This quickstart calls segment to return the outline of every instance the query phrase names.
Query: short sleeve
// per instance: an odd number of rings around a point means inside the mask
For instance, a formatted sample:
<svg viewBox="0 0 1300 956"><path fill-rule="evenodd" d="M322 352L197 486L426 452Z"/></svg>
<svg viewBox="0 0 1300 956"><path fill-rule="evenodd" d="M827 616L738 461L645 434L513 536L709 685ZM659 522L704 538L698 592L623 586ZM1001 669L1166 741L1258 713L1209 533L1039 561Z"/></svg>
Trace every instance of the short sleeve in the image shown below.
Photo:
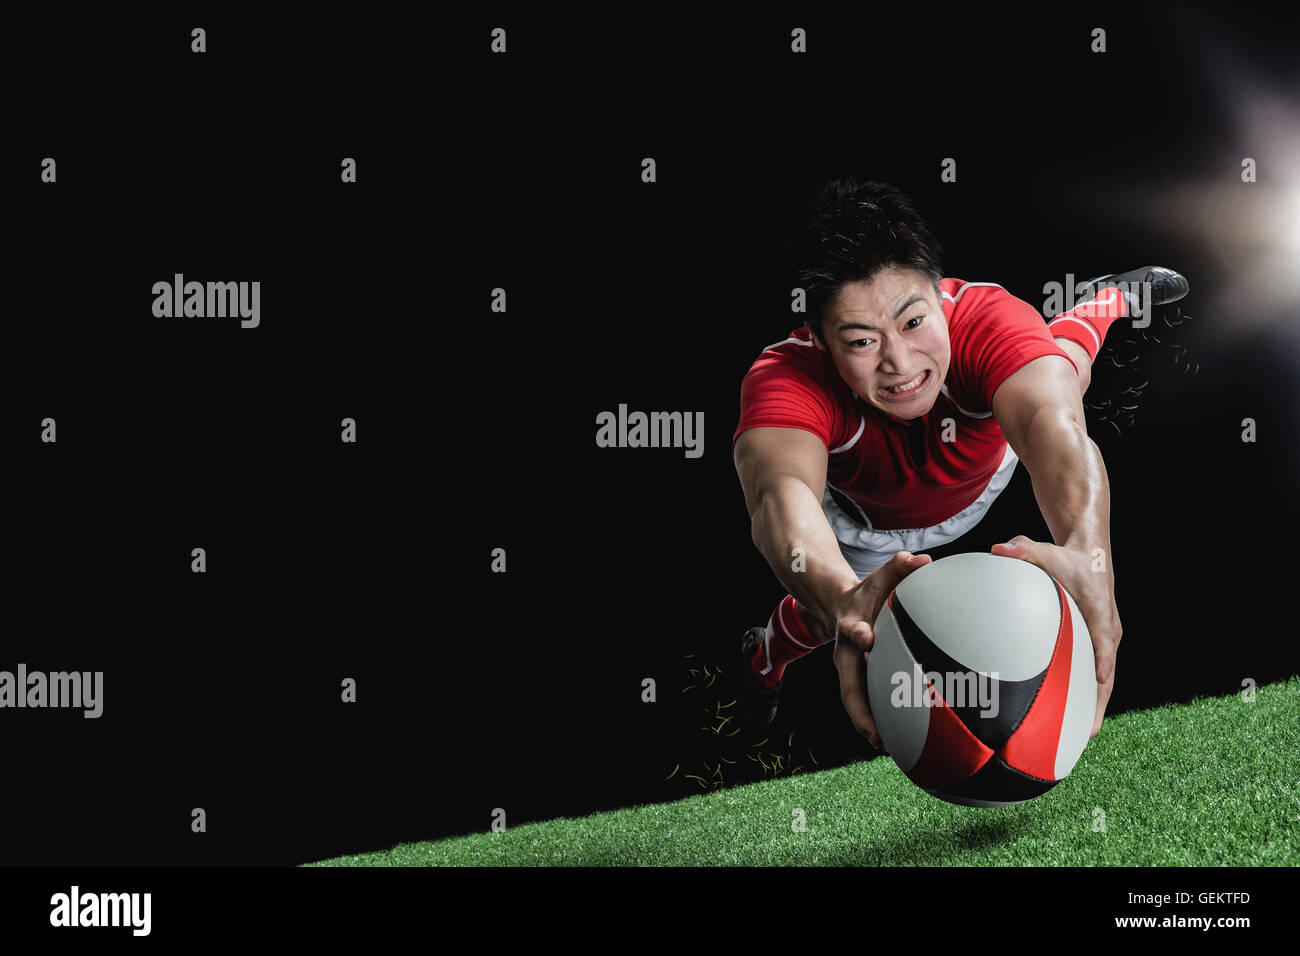
<svg viewBox="0 0 1300 956"><path fill-rule="evenodd" d="M800 428L818 436L828 449L836 446L836 439L843 431L845 414L838 407L834 386L822 369L813 367L812 363L775 351L766 351L752 365L741 384L739 425L733 435L732 444L745 431L754 427L769 426Z"/></svg>
<svg viewBox="0 0 1300 956"><path fill-rule="evenodd" d="M1069 355L1056 344L1044 318L1032 305L995 286L972 311L964 339L965 375L972 398L981 403L981 409L992 409L992 395L1008 377L1031 361L1045 355L1059 355L1074 364Z"/></svg>

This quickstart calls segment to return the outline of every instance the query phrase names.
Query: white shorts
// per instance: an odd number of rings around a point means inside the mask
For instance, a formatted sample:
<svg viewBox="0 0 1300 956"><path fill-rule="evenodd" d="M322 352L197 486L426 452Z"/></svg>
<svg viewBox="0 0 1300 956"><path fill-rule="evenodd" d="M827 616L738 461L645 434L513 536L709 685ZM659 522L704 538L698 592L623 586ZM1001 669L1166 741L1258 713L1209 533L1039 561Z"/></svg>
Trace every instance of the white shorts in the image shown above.
<svg viewBox="0 0 1300 956"><path fill-rule="evenodd" d="M934 526L916 529L884 530L873 529L864 514L854 518L849 517L832 496L828 485L823 494L823 511L840 544L841 552L861 580L884 564L896 553L903 550L915 553L948 543L973 528L982 518L993 501L1008 484L1019 460L1009 443L1003 461L980 496L970 505L954 516Z"/></svg>

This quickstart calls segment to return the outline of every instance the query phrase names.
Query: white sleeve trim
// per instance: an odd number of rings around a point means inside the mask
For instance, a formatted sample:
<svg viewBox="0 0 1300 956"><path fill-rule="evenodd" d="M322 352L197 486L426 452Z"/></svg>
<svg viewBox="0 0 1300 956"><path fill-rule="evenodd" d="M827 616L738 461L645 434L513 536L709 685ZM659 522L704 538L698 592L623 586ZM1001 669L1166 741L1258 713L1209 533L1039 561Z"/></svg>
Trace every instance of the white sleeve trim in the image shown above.
<svg viewBox="0 0 1300 956"><path fill-rule="evenodd" d="M980 419L991 417L993 413L991 411L981 412L971 411L963 408L954 401L945 382L941 387L941 392L957 407L960 412L968 417Z"/></svg>
<svg viewBox="0 0 1300 956"><path fill-rule="evenodd" d="M803 340L795 337L791 337L777 342L765 347L763 351L771 350L785 344L795 344L808 347L812 347L814 343L810 340Z"/></svg>
<svg viewBox="0 0 1300 956"><path fill-rule="evenodd" d="M966 289L973 287L990 287L1003 288L1000 284L989 282L967 282L958 289L955 297L946 292L942 293L943 298L946 298L955 303L959 301Z"/></svg>
<svg viewBox="0 0 1300 956"><path fill-rule="evenodd" d="M865 418L861 418L859 427L853 438L846 443L829 451L830 454L835 454L843 452L852 448L863 433L865 428Z"/></svg>

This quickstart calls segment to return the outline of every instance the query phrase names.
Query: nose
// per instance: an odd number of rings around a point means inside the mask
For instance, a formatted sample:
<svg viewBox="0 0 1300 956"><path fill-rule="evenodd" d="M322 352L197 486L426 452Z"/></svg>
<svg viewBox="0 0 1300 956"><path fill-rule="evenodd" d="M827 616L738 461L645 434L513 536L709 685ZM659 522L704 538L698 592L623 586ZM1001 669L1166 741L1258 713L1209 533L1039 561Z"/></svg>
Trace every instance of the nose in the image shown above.
<svg viewBox="0 0 1300 956"><path fill-rule="evenodd" d="M886 336L882 337L880 353L881 363L881 370L892 376L908 370L912 367L908 364L910 350L898 336Z"/></svg>

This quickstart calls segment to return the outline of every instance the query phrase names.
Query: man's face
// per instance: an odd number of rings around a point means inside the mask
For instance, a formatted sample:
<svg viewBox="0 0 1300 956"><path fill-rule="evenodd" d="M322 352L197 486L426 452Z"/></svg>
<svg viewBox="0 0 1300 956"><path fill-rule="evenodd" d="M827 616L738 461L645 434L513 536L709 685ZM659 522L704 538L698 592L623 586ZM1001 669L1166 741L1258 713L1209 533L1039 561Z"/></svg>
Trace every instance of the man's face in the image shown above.
<svg viewBox="0 0 1300 956"><path fill-rule="evenodd" d="M915 419L931 411L947 374L951 355L947 324L940 300L929 277L915 269L892 266L878 272L871 282L844 283L836 300L827 307L822 329L824 343L813 338L818 347L829 352L842 378L859 398L897 419ZM911 383L913 387L903 392L886 391L887 387Z"/></svg>

